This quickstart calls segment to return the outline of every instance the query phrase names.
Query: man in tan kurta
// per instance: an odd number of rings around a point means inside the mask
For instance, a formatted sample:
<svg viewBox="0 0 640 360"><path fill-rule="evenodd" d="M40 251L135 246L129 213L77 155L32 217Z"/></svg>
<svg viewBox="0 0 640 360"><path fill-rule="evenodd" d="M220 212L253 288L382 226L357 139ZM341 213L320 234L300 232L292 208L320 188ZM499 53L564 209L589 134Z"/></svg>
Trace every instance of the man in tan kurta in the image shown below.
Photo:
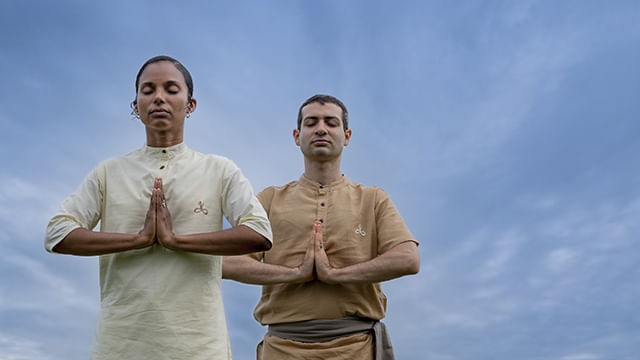
<svg viewBox="0 0 640 360"><path fill-rule="evenodd" d="M253 314L260 323L270 328L257 352L258 359L355 359L394 358L383 323L378 322L386 315L386 297L381 290L379 282L419 272L419 257L415 240L387 194L380 188L366 186L349 181L340 171L342 148L348 144L352 132L347 125L347 110L340 100L326 95L317 95L307 100L300 108L297 128L292 135L305 156L305 173L296 181L263 190L258 196L269 217L276 245L270 251L224 258L223 277L263 286L262 296Z"/></svg>

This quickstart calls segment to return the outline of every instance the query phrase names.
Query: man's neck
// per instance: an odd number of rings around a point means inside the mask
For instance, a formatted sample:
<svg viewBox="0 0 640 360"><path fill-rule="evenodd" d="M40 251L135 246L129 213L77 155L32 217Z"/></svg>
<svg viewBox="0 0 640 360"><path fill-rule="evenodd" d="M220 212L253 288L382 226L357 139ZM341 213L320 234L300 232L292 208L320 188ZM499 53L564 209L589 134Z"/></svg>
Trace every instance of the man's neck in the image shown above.
<svg viewBox="0 0 640 360"><path fill-rule="evenodd" d="M310 159L305 158L305 169L304 176L308 179L319 183L323 185L327 185L336 181L341 178L340 163L340 158L330 161L323 162L308 160Z"/></svg>

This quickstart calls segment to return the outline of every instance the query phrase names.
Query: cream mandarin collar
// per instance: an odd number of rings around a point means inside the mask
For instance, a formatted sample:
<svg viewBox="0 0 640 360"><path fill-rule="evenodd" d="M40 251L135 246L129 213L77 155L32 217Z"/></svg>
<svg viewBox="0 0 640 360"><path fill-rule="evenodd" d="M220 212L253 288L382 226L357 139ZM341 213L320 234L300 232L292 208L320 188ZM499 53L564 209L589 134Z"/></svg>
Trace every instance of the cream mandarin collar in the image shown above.
<svg viewBox="0 0 640 360"><path fill-rule="evenodd" d="M187 145L183 142L169 147L152 147L145 144L144 147L144 153L149 156L155 157L156 156L164 157L166 156L173 157L187 150Z"/></svg>
<svg viewBox="0 0 640 360"><path fill-rule="evenodd" d="M316 189L326 189L330 190L338 188L347 184L348 180L344 174L341 175L339 179L327 185L323 185L304 176L304 174L299 177L298 183L306 187Z"/></svg>

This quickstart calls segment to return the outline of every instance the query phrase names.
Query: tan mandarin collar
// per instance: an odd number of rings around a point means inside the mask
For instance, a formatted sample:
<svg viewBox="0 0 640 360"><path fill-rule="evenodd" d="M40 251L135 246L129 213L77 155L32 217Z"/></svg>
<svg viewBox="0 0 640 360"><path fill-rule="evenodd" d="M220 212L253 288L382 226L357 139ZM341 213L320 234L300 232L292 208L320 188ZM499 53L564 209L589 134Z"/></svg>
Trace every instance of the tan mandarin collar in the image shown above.
<svg viewBox="0 0 640 360"><path fill-rule="evenodd" d="M315 181L309 179L302 174L298 181L299 184L306 188L317 190L319 189L323 189L327 191L330 191L335 189L339 189L347 185L349 182L345 175L343 173L338 180L326 185L323 185Z"/></svg>

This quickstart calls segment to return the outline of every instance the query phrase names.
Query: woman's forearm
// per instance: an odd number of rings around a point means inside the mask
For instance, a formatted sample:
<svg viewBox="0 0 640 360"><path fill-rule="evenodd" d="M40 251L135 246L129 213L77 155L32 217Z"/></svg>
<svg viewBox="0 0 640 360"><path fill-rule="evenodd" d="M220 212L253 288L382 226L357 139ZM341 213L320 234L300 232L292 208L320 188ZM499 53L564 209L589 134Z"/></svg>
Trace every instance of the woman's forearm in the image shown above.
<svg viewBox="0 0 640 360"><path fill-rule="evenodd" d="M139 234L129 234L113 233L97 232L82 228L77 228L72 231L59 243L52 250L58 253L83 256L90 256L101 255L142 248L149 246L153 244L153 239L147 239Z"/></svg>
<svg viewBox="0 0 640 360"><path fill-rule="evenodd" d="M166 242L161 240L161 244L173 250L193 252L215 255L238 255L269 250L271 247L271 241L247 226L241 225L236 227L220 231L214 232L184 235L173 235L172 239Z"/></svg>

